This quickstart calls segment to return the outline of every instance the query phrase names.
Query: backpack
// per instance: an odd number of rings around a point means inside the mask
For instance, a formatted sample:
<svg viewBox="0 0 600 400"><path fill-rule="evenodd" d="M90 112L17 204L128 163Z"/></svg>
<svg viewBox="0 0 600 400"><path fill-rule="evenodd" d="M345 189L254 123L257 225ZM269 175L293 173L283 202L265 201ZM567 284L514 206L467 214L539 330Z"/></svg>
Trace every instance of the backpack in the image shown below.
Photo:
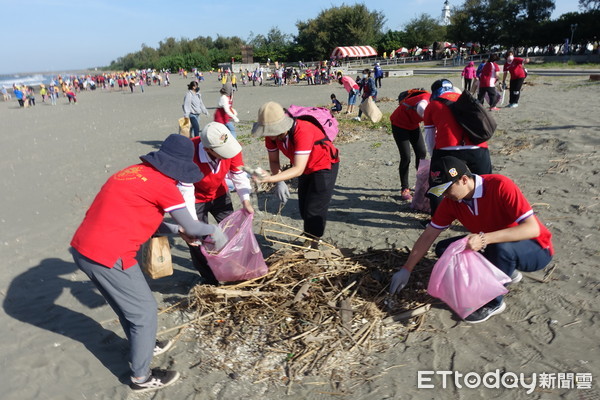
<svg viewBox="0 0 600 400"><path fill-rule="evenodd" d="M473 97L469 91L463 91L456 101L453 101L439 97L435 99L446 105L451 111L457 122L463 127L471 142L477 145L486 141L491 138L497 126L496 122L492 116L483 106L478 100Z"/></svg>
<svg viewBox="0 0 600 400"><path fill-rule="evenodd" d="M306 107L291 105L287 110L289 115L295 118L308 121L317 126L325 135L328 140L332 142L334 141L338 134L338 122L329 109L321 107Z"/></svg>
<svg viewBox="0 0 600 400"><path fill-rule="evenodd" d="M401 102L406 99L422 94L427 93L427 91L422 88L414 88L416 89L411 89L401 92L398 97L398 102Z"/></svg>
<svg viewBox="0 0 600 400"><path fill-rule="evenodd" d="M411 106L403 101L415 96L422 95L420 94L428 93L425 89L421 88L414 88L416 89L411 89L401 92L398 97L398 102L400 103L409 109L416 110L416 106Z"/></svg>

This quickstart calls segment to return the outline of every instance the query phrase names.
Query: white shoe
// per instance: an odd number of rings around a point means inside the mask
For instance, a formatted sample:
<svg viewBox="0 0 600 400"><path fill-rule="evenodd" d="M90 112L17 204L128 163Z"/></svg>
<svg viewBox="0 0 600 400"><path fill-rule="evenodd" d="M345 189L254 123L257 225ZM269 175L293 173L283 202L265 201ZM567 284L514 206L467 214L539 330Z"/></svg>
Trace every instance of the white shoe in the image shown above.
<svg viewBox="0 0 600 400"><path fill-rule="evenodd" d="M358 117L354 117L353 120L357 121L361 121L361 118L357 116Z"/></svg>

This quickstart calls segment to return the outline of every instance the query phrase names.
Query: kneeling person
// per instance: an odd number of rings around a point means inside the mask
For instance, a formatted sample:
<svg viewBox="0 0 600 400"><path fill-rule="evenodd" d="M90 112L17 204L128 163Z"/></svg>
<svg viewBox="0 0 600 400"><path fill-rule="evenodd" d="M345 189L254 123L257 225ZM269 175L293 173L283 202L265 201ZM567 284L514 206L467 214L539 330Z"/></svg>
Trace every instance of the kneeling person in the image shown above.
<svg viewBox="0 0 600 400"><path fill-rule="evenodd" d="M469 231L467 249L481 251L484 257L516 282L522 277L518 270L529 272L540 270L548 265L554 252L549 231L534 214L530 205L516 184L507 177L495 174L483 175L472 174L464 162L452 156L446 156L432 162L430 174L434 186L430 188L429 193L443 198L430 223L418 239L402 269L394 274L390 289L391 293L398 293L406 284L413 269L442 231L450 226L456 219ZM506 307L503 301L503 296L499 296L464 319L471 323L483 322L493 315L501 313ZM434 250L439 258L451 243L464 237L460 236L440 241Z"/></svg>

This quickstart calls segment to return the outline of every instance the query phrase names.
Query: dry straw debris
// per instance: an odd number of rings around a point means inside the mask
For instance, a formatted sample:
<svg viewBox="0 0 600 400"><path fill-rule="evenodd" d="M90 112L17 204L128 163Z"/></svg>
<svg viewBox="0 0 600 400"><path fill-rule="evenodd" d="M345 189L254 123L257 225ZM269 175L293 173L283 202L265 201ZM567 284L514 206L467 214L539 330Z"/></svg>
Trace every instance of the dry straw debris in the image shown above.
<svg viewBox="0 0 600 400"><path fill-rule="evenodd" d="M391 274L406 261L407 249L372 250L361 254L345 256L331 245L321 244L321 250L309 250L293 244L279 250L266 259L270 271L266 276L246 282L218 287L199 285L191 290L187 306L195 315L193 327L201 348L207 353L203 365L226 370L255 382L268 381L289 384L309 376L329 377L333 381L344 378L364 378L365 367L371 362L370 357L374 352L381 351L420 326L432 300L426 293L426 284L431 265L427 259L414 272L410 283L400 295L392 297L387 293Z"/></svg>

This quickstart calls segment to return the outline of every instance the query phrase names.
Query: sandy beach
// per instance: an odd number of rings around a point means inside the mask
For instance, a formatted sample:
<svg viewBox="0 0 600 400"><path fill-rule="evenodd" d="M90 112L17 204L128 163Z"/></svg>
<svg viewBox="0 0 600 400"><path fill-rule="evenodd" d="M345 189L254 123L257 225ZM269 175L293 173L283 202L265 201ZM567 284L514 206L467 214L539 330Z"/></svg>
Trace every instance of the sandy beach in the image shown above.
<svg viewBox="0 0 600 400"><path fill-rule="evenodd" d="M16 101L0 103L1 226L0 317L0 366L2 370L0 400L43 399L335 399L600 399L598 384L600 365L600 295L598 231L600 224L600 126L598 82L590 82L587 76L549 77L530 75L522 93L519 108L496 111L498 130L489 143L494 171L511 177L520 187L552 234L556 254L548 269L527 275L507 296L507 311L480 325L462 323L446 307L431 307L419 329L405 336L389 334L387 349L369 355L363 376L337 389L329 384L330 376L312 376L291 386L269 381L258 382L225 369L209 369L201 340L188 332L181 336L173 350L154 361L157 366L171 366L182 373L179 383L150 395L133 395L128 387L127 343L111 309L75 265L68 251L71 237L102 184L112 173L138 161L138 156L156 149L168 134L176 132L188 80L173 74L170 87L147 86L144 93L95 90L78 94L78 105L69 105L66 98L59 98L56 106L43 103L38 93L36 106L20 110ZM399 155L390 131L361 129L359 122L343 124L353 132L341 132L353 140L340 140L341 166L324 239L338 247L357 251L411 247L422 231L427 215L413 211L400 197ZM348 96L341 85L242 86L240 81L234 104L242 121L237 126L246 164L268 168L265 144L249 135L259 106L270 100L307 106L328 105L331 92L344 102ZM484 373L498 371L537 375L537 385L530 395L525 388L458 388L452 381L443 389L441 375L431 376L433 389L418 388L417 371L451 371ZM161 308L185 296L196 276L182 239L173 239L174 276L149 282ZM434 75L384 79L379 94L381 110L388 115L395 109L398 92L415 87L429 88L433 81L445 76L460 86L460 70L453 75ZM212 120L220 86L215 75L207 74L200 90L211 117L201 117L201 126ZM252 198L256 206L255 233L262 219L272 218L277 206L262 196ZM281 214L281 222L301 229L295 192ZM166 313L159 316L159 332L181 324L182 314ZM590 389L576 387L570 375L593 376ZM550 386L539 385L540 373L554 374L557 380ZM266 255L274 251L260 238ZM451 230L440 235L442 240L456 233ZM412 169L410 181L414 186L416 172Z"/></svg>

